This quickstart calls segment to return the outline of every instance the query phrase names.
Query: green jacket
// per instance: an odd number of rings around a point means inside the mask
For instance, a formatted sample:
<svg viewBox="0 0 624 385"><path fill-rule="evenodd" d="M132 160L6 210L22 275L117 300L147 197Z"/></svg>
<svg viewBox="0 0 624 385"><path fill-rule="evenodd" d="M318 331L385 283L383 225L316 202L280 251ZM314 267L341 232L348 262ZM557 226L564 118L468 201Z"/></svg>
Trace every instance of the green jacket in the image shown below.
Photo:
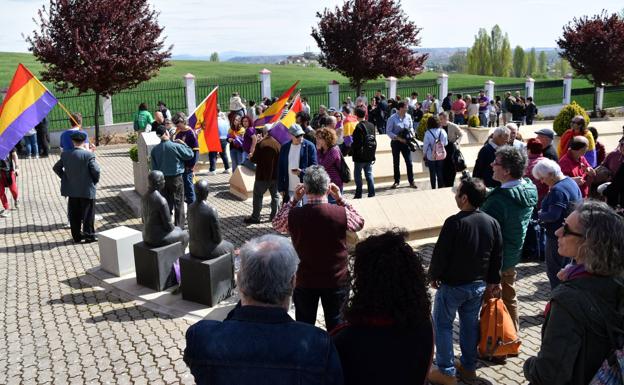
<svg viewBox="0 0 624 385"><path fill-rule="evenodd" d="M613 278L596 276L587 276L563 282L552 293L551 306L542 328L542 342L540 350L536 357L531 357L526 360L524 366L524 377L533 385L587 385L602 363L609 355L613 346L608 337L607 328L623 327L624 287Z"/></svg>
<svg viewBox="0 0 624 385"><path fill-rule="evenodd" d="M135 113L133 126L135 131L144 131L147 125L153 123L154 119L150 112L146 110L140 110L136 113Z"/></svg>
<svg viewBox="0 0 624 385"><path fill-rule="evenodd" d="M501 271L504 271L517 265L520 261L522 249L528 225L534 207L537 203L538 198L536 186L527 178L523 178L524 183L511 188L505 188L497 187L491 190L486 200L482 206L481 210L496 219L499 223L503 237L503 260Z"/></svg>

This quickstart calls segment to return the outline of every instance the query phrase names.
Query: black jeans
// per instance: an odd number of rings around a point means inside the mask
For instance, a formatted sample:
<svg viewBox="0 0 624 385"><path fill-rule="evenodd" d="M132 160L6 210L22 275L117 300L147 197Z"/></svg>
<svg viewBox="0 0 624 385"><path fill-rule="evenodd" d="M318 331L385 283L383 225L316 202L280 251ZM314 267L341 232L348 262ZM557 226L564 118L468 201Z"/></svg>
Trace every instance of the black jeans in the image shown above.
<svg viewBox="0 0 624 385"><path fill-rule="evenodd" d="M182 174L174 176L165 176L165 186L163 190L163 195L167 201L170 212L175 211L174 221L174 225L184 229L185 225L184 198L184 186Z"/></svg>
<svg viewBox="0 0 624 385"><path fill-rule="evenodd" d="M400 155L402 155L405 161L407 170L407 177L410 184L414 183L413 172L413 167L412 163L411 152L406 144L402 143L397 140L391 140L391 147L393 160L394 182L398 184L400 181L401 174L400 173Z"/></svg>
<svg viewBox="0 0 624 385"><path fill-rule="evenodd" d="M95 210L95 199L82 198L68 197L68 214L72 237L76 242L80 242L81 239L93 237L95 236L94 224Z"/></svg>
<svg viewBox="0 0 624 385"><path fill-rule="evenodd" d="M349 290L345 287L339 288L323 288L319 289L299 288L294 288L293 300L295 307L295 313L296 321L307 323L313 325L315 325L319 298L320 298L323 309L326 326L328 333L340 323L340 311L344 302L348 297Z"/></svg>
<svg viewBox="0 0 624 385"><path fill-rule="evenodd" d="M48 156L49 154L49 136L48 132L40 129L38 129L37 132L37 138L40 155L44 156Z"/></svg>
<svg viewBox="0 0 624 385"><path fill-rule="evenodd" d="M253 195L253 211L251 216L253 219L260 220L260 215L262 207L263 197L266 191L269 190L271 195L271 210L270 217L272 221L277 212L279 201L279 195L277 189L277 181L261 181L257 180L254 182Z"/></svg>
<svg viewBox="0 0 624 385"><path fill-rule="evenodd" d="M209 152L209 171L216 171L216 167L217 153L221 157L223 164L225 170L230 169L229 160L226 149L227 144L228 144L226 139L220 139L220 143L222 148L222 152Z"/></svg>

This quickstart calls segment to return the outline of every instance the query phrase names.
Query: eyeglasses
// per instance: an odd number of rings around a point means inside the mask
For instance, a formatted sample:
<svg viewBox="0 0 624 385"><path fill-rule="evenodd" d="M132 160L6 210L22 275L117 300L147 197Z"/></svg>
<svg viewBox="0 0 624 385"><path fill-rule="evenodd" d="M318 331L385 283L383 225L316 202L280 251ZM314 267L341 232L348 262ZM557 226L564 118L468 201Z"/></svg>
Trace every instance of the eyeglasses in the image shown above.
<svg viewBox="0 0 624 385"><path fill-rule="evenodd" d="M577 232L575 232L570 229L568 224L564 222L562 225L563 229L563 233L562 234L564 237L568 235L577 236L575 237L585 238L585 235Z"/></svg>

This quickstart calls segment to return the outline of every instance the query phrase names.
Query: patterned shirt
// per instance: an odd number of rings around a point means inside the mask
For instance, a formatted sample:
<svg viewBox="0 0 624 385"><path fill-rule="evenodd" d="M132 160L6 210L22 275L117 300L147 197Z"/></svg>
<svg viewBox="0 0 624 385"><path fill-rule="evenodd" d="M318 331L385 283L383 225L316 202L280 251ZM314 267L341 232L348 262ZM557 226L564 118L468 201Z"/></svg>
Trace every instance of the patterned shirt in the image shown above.
<svg viewBox="0 0 624 385"><path fill-rule="evenodd" d="M354 207L347 202L344 198L341 197L336 200L337 205L345 207L347 222L347 231L356 232L362 229L364 225L364 220ZM283 205L273 220L273 228L277 231L284 234L289 233L288 220L290 210L297 206L298 202L291 201ZM325 195L321 197L308 197L306 205L310 205L329 204Z"/></svg>

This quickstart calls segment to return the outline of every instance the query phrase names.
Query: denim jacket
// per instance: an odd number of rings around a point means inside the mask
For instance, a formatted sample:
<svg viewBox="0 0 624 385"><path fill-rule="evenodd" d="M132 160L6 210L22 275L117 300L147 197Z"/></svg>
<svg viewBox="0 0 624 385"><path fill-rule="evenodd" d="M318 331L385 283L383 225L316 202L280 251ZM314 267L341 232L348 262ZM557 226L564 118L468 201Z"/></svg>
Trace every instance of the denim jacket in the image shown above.
<svg viewBox="0 0 624 385"><path fill-rule="evenodd" d="M337 352L327 333L313 326L294 321L283 308L272 307L238 306L228 314L224 321L201 320L186 331L187 344L184 355L184 361L189 366L197 384L277 385L284 384L343 384L342 370Z"/></svg>

